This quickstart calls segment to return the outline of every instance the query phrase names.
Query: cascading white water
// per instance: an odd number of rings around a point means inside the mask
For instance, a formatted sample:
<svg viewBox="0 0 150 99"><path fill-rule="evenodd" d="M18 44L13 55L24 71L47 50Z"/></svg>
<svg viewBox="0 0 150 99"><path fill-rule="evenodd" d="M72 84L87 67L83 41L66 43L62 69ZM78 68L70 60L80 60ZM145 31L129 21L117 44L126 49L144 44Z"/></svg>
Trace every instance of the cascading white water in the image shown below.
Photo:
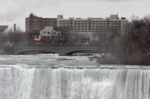
<svg viewBox="0 0 150 99"><path fill-rule="evenodd" d="M47 68L12 68L9 67L5 68L0 68L0 99L150 99L150 71L148 68L147 70L141 69L111 69L107 68L103 69L98 68L94 69L75 69L59 68L55 69Z"/></svg>

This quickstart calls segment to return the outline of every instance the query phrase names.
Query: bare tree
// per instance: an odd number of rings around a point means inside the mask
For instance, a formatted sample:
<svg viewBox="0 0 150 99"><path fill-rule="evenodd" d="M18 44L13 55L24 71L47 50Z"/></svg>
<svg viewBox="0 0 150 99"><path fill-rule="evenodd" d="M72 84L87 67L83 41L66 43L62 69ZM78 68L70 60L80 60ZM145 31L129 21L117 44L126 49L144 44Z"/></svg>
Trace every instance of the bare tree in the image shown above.
<svg viewBox="0 0 150 99"><path fill-rule="evenodd" d="M149 61L146 59L149 59L150 55L150 19L146 17L142 19L137 19L133 20L130 24L129 30L127 34L123 36L123 39L122 43L124 47L123 46L124 55L126 55L125 61L126 60L124 63L137 64L148 64L148 63L144 61Z"/></svg>

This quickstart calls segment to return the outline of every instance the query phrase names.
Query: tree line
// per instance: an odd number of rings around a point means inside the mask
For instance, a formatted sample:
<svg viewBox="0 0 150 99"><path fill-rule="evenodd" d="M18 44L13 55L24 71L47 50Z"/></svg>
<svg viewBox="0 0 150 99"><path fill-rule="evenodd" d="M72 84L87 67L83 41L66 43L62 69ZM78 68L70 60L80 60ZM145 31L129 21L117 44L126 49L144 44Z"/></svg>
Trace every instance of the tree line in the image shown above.
<svg viewBox="0 0 150 99"><path fill-rule="evenodd" d="M134 65L139 64L143 65L143 64L147 65L150 64L150 28L150 18L146 17L145 18L139 19L135 19L130 22L127 24L127 28L128 28L126 33L124 34L110 33L112 34L106 33L101 33L97 36L99 36L99 45L100 53L106 53L106 56L105 56L103 61L99 61L102 62L106 63L123 64L132 64Z"/></svg>

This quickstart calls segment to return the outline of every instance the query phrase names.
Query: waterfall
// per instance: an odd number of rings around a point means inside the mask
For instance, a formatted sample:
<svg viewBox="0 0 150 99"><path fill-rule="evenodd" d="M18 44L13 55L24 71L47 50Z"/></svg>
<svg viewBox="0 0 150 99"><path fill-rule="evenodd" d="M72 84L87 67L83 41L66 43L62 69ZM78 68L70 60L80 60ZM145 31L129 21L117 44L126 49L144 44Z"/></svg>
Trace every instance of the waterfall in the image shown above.
<svg viewBox="0 0 150 99"><path fill-rule="evenodd" d="M91 69L76 69L58 68L54 69L48 68L13 68L7 67L9 68L0 68L0 99L150 99L150 70L148 69L116 69L102 68L104 69L99 68Z"/></svg>

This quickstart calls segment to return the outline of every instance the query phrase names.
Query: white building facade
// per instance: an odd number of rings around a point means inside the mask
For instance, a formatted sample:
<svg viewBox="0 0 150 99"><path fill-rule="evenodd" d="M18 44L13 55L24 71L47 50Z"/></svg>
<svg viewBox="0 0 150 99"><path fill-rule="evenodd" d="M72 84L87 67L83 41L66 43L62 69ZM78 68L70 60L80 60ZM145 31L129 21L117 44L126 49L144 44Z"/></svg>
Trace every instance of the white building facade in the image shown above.
<svg viewBox="0 0 150 99"><path fill-rule="evenodd" d="M40 31L40 35L35 36L34 40L37 41L47 41L51 42L58 39L61 35L61 32L59 31L53 30L55 29L51 26L46 26L45 28Z"/></svg>

